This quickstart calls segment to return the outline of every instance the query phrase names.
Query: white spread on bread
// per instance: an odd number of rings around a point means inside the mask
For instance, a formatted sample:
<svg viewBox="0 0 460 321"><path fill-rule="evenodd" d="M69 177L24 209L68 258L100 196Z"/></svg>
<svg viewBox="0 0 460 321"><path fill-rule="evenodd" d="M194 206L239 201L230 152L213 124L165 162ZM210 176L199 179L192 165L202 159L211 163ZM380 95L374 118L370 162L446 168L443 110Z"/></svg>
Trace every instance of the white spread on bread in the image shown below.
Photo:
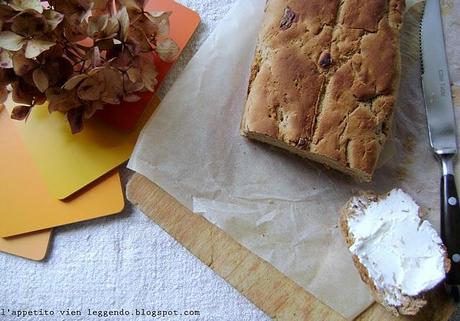
<svg viewBox="0 0 460 321"><path fill-rule="evenodd" d="M416 296L433 288L445 278L445 257L441 239L431 224L427 221L422 221L419 215L419 207L409 195L399 189L395 189L384 198L372 202L364 201L358 197L353 198L351 205L354 213L350 217L348 221L348 227L354 241L349 250L357 256L361 264L365 266L377 289L385 293L385 300L388 305L400 306L402 295Z"/></svg>

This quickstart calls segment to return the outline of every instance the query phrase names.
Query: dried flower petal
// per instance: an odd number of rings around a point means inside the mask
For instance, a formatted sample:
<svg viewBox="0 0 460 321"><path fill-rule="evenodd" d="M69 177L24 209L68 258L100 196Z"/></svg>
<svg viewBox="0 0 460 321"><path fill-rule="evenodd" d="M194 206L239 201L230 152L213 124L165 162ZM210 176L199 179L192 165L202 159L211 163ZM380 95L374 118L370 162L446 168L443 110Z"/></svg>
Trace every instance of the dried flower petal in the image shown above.
<svg viewBox="0 0 460 321"><path fill-rule="evenodd" d="M173 39L167 38L158 43L156 49L155 49L159 56L161 60L168 62L173 62L179 53L180 49L176 43L172 40Z"/></svg>
<svg viewBox="0 0 460 321"><path fill-rule="evenodd" d="M0 21L4 22L9 20L17 14L17 12L9 6L0 2Z"/></svg>
<svg viewBox="0 0 460 321"><path fill-rule="evenodd" d="M48 25L46 20L44 16L32 10L22 12L14 18L11 26L11 30L16 33L24 37L28 38L41 35L45 33L48 29Z"/></svg>
<svg viewBox="0 0 460 321"><path fill-rule="evenodd" d="M21 49L26 42L25 38L13 32L9 31L3 31L1 32L0 33L0 48L1 48L12 51L17 51Z"/></svg>
<svg viewBox="0 0 460 321"><path fill-rule="evenodd" d="M134 54L151 52L152 50L152 45L151 45L147 36L144 32L144 31L139 28L132 26L131 26L129 31L129 35L127 40L127 44L130 45L130 51Z"/></svg>
<svg viewBox="0 0 460 321"><path fill-rule="evenodd" d="M13 68L13 64L12 57L11 53L5 50L1 49L0 50L0 68L5 68L3 69L9 68Z"/></svg>
<svg viewBox="0 0 460 321"><path fill-rule="evenodd" d="M135 10L139 12L142 12L145 5L145 0L120 0L119 2L129 10Z"/></svg>
<svg viewBox="0 0 460 321"><path fill-rule="evenodd" d="M102 80L98 78L100 77L99 76L101 72L101 71L105 69L105 67L101 66L93 68L87 72L88 76L94 77L99 80Z"/></svg>
<svg viewBox="0 0 460 321"><path fill-rule="evenodd" d="M18 120L25 120L29 115L31 111L32 106L20 105L19 105L14 107L11 113L11 119Z"/></svg>
<svg viewBox="0 0 460 321"><path fill-rule="evenodd" d="M91 62L93 67L96 67L101 65L101 56L99 48L97 46L92 48L87 53L91 55Z"/></svg>
<svg viewBox="0 0 460 321"><path fill-rule="evenodd" d="M127 38L128 34L129 26L129 16L127 12L126 7L123 7L122 9L118 11L117 16L117 18L119 23L119 27L120 41L125 42Z"/></svg>
<svg viewBox="0 0 460 321"><path fill-rule="evenodd" d="M77 42L87 38L86 32L81 23L80 16L77 14L69 14L65 16L64 21L64 36L68 41L73 42ZM65 1L59 1L62 2L67 2Z"/></svg>
<svg viewBox="0 0 460 321"><path fill-rule="evenodd" d="M36 68L38 69L35 69L32 75L33 77L33 81L37 88L43 93L48 89L49 85L49 80L46 74L41 68Z"/></svg>
<svg viewBox="0 0 460 321"><path fill-rule="evenodd" d="M121 72L113 68L108 67L103 69L98 75L99 82L106 84L105 88L101 94L101 100L106 103L113 104L120 104L123 93L123 76Z"/></svg>
<svg viewBox="0 0 460 321"><path fill-rule="evenodd" d="M74 89L78 84L89 76L85 74L77 74L71 78L63 85L63 89L70 90Z"/></svg>
<svg viewBox="0 0 460 321"><path fill-rule="evenodd" d="M31 111L32 107L33 106L19 105L14 107L11 113L11 118L15 120L23 120L27 119Z"/></svg>
<svg viewBox="0 0 460 321"><path fill-rule="evenodd" d="M72 134L76 134L82 131L83 129L83 108L79 107L81 108L76 108L72 109L67 112L67 118L70 125Z"/></svg>
<svg viewBox="0 0 460 321"><path fill-rule="evenodd" d="M64 48L60 46L53 46L48 50L41 54L42 55L38 58L41 63L45 63L44 62L61 58L62 58L66 57Z"/></svg>
<svg viewBox="0 0 460 321"><path fill-rule="evenodd" d="M25 75L37 67L37 63L34 60L28 59L24 56L22 52L18 52L14 54L12 59L13 63L13 67L16 74L16 75L20 76L24 76Z"/></svg>
<svg viewBox="0 0 460 321"><path fill-rule="evenodd" d="M106 26L102 32L100 39L104 39L111 38L115 37L120 28L119 23L116 17L109 17L108 21Z"/></svg>
<svg viewBox="0 0 460 321"><path fill-rule="evenodd" d="M13 70L11 69L0 69L0 87L8 86L8 85L16 80L16 76Z"/></svg>
<svg viewBox="0 0 460 321"><path fill-rule="evenodd" d="M34 98L34 94L35 88L29 85L24 81L19 80L12 83L13 92L13 96L12 97L14 102L22 104L31 105L32 105Z"/></svg>
<svg viewBox="0 0 460 321"><path fill-rule="evenodd" d="M40 93L40 94L34 96L34 105L41 105L45 103L46 101L46 95L44 93Z"/></svg>
<svg viewBox="0 0 460 321"><path fill-rule="evenodd" d="M126 76L123 80L123 87L125 96L131 94L136 93L141 91L145 91L144 88L145 87L143 82L142 80L140 81L134 82L130 81Z"/></svg>
<svg viewBox="0 0 460 321"><path fill-rule="evenodd" d="M27 41L27 43L25 53L25 57L28 58L34 58L41 54L43 52L55 45L55 43L53 42L43 40L33 39L32 39Z"/></svg>
<svg viewBox="0 0 460 321"><path fill-rule="evenodd" d="M84 116L83 114L84 119L88 119L92 117L96 112L98 110L102 110L104 106L103 102L95 101L90 104L85 106L84 109Z"/></svg>
<svg viewBox="0 0 460 321"><path fill-rule="evenodd" d="M9 6L18 11L21 11L29 9L35 10L36 12L41 13L43 12L43 7L41 4L40 0L11 0L13 1L9 2Z"/></svg>
<svg viewBox="0 0 460 321"><path fill-rule="evenodd" d="M146 89L152 92L153 92L158 81L157 82L157 77L158 73L154 64L153 59L144 57L142 57L141 69L141 73L144 84Z"/></svg>
<svg viewBox="0 0 460 321"><path fill-rule="evenodd" d="M111 66L120 70L124 70L124 71L130 68L134 58L130 51L128 50L122 50L121 52L117 54L116 58L114 58L111 62Z"/></svg>
<svg viewBox="0 0 460 321"><path fill-rule="evenodd" d="M133 94L128 94L130 95L126 95L123 97L123 101L127 102L131 102L131 103L139 101L141 98L140 96Z"/></svg>
<svg viewBox="0 0 460 321"><path fill-rule="evenodd" d="M46 96L49 102L48 107L49 112L57 111L65 113L72 109L82 105L76 96L75 91L71 91L60 89L62 88L54 87L50 88L46 91Z"/></svg>
<svg viewBox="0 0 460 321"><path fill-rule="evenodd" d="M84 80L81 83L78 88L77 92L80 99L85 100L94 101L100 99L101 93L101 85L95 78L89 77Z"/></svg>
<svg viewBox="0 0 460 321"><path fill-rule="evenodd" d="M99 33L106 28L106 27L108 23L109 17L106 13L106 15L94 16L89 17L88 21L87 32L89 36L94 38L98 38Z"/></svg>
<svg viewBox="0 0 460 321"><path fill-rule="evenodd" d="M150 21L156 26L155 35L162 36L167 36L169 33L170 28L169 25L169 16L170 16L172 12L168 11L163 11L159 12L155 11L149 11L151 12L146 12L145 15L149 21Z"/></svg>
<svg viewBox="0 0 460 321"><path fill-rule="evenodd" d="M112 1L106 0L96 0L92 1L92 3L93 5L91 9L93 15L99 16L97 15L102 15L110 11L110 7L113 5Z"/></svg>
<svg viewBox="0 0 460 321"><path fill-rule="evenodd" d="M73 67L69 60L63 57L56 57L52 55L46 58L46 60L42 66L48 77L49 78L50 86L60 86L64 84L72 75L74 71ZM47 51L40 56L42 56L51 51Z"/></svg>
<svg viewBox="0 0 460 321"><path fill-rule="evenodd" d="M79 16L81 22L91 9L91 4L89 0L66 0L64 1L55 1L54 6L56 11L60 12L66 15L67 16L75 14L75 15Z"/></svg>
<svg viewBox="0 0 460 321"><path fill-rule="evenodd" d="M64 17L64 15L56 11L52 10L46 10L43 14L43 15L47 22L48 27L48 31L52 31L55 30L58 25L63 21Z"/></svg>
<svg viewBox="0 0 460 321"><path fill-rule="evenodd" d="M137 82L142 81L142 76L140 71L136 68L129 68L127 72L128 77L131 82Z"/></svg>

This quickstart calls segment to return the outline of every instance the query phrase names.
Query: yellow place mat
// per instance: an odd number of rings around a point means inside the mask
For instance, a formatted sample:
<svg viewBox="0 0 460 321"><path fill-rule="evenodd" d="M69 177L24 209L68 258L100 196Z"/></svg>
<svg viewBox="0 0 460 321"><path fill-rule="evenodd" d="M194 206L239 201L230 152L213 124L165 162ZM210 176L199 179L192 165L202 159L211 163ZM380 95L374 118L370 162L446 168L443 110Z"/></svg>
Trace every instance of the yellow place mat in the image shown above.
<svg viewBox="0 0 460 321"><path fill-rule="evenodd" d="M5 110L0 110L0 172L0 181L2 185L0 196L0 237L4 237L21 234L108 215L120 212L124 206L124 197L118 172L112 172L73 196L64 202L59 200L49 192L35 164L34 160L29 153L23 143L16 127ZM66 186L66 181L76 178L79 174L79 167L75 160L71 160L69 150L69 162L73 162L72 172L68 169L63 169L65 163L60 160L61 167L55 168L52 178ZM48 159L58 158L57 153L52 151L51 144L46 139L63 142L64 138L59 136L55 137L50 135L35 139L29 139L42 146L48 153ZM46 153L39 153L44 163L46 160ZM77 153L74 158L79 159ZM38 146L34 150L39 151Z"/></svg>
<svg viewBox="0 0 460 321"><path fill-rule="evenodd" d="M148 108L144 112L141 119L134 130L128 133L117 130L93 118L86 123L83 132L72 136L67 120L64 115L58 112L49 113L46 105L34 107L26 122L22 121L14 121L14 122L31 157L31 163L35 163L51 196L58 199L64 199L68 197L115 168L124 162L130 157L140 131L159 102L158 98L154 97ZM4 104L10 113L15 105L11 98Z"/></svg>
<svg viewBox="0 0 460 321"><path fill-rule="evenodd" d="M0 251L6 253L37 261L43 260L46 256L52 232L52 229L46 229L46 230L35 232L30 233L7 238L0 238Z"/></svg>

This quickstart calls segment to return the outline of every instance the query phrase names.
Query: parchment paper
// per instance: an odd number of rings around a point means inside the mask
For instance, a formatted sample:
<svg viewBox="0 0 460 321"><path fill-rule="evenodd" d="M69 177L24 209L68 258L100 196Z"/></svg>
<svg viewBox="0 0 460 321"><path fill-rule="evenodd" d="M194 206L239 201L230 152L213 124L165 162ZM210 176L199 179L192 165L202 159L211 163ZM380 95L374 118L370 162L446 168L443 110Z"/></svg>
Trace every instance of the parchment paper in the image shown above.
<svg viewBox="0 0 460 321"><path fill-rule="evenodd" d="M239 129L256 38L263 14L265 0L240 0L198 51L165 97L157 113L144 128L128 166L153 181L194 212L200 213L253 252L269 262L312 294L347 318L355 317L372 302L369 291L360 279L339 230L337 222L340 209L349 197L360 190L372 190L384 192L396 187L403 188L428 210L428 217L437 227L439 219L439 167L429 148L424 110L420 87L418 47L418 21L413 14L408 14L402 36L402 73L400 97L395 115L394 138L388 143L372 184L360 184L343 175L262 144L252 142L240 136ZM452 81L459 83L459 58L452 47L459 42L460 5L452 0L443 6L446 15L448 51L450 55Z"/></svg>

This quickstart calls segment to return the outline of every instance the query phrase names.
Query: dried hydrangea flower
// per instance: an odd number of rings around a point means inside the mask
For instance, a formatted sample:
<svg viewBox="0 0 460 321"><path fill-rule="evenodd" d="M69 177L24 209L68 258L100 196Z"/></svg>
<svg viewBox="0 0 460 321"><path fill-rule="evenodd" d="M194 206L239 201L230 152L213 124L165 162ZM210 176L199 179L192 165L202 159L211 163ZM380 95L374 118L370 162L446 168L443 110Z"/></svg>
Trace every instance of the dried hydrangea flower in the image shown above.
<svg viewBox="0 0 460 321"><path fill-rule="evenodd" d="M155 91L158 73L152 55L156 55L163 61L172 62L179 54L179 47L169 36L169 22L170 12L154 12L145 9L145 0L74 0L41 2L40 0L0 0L0 103L4 101L8 94L7 87L11 84L13 100L19 105L13 109L12 119L26 119L35 106L43 103L47 100L50 113L57 111L66 114L72 132L76 133L82 130L85 119L92 117L97 110L103 109L105 104L119 104L124 101L133 102L140 99L139 93L145 91Z"/></svg>

